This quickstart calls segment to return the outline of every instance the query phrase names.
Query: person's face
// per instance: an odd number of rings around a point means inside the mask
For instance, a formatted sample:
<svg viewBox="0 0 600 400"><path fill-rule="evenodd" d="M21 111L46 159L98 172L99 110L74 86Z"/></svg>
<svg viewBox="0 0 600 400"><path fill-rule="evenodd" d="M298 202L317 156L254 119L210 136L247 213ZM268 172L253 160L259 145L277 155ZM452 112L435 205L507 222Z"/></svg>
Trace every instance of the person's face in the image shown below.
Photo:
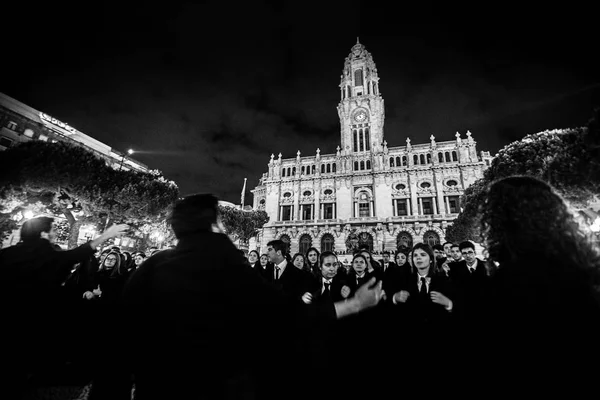
<svg viewBox="0 0 600 400"><path fill-rule="evenodd" d="M413 262L416 268L420 270L425 270L430 267L432 261L429 255L425 250L421 249L417 249L413 251Z"/></svg>
<svg viewBox="0 0 600 400"><path fill-rule="evenodd" d="M136 255L134 259L135 263L136 267L137 266L141 265L144 260L144 258L142 256L138 255Z"/></svg>
<svg viewBox="0 0 600 400"><path fill-rule="evenodd" d="M308 256L308 260L311 264L315 264L317 262L318 258L318 257L317 253L313 250L312 250L308 253L307 258Z"/></svg>
<svg viewBox="0 0 600 400"><path fill-rule="evenodd" d="M462 256L462 255L458 246L454 246L456 247L452 247L451 252L451 257L456 261L457 261L461 260Z"/></svg>
<svg viewBox="0 0 600 400"><path fill-rule="evenodd" d="M453 244L448 243L443 246L446 257L451 257L452 245Z"/></svg>
<svg viewBox="0 0 600 400"><path fill-rule="evenodd" d="M248 260L250 264L255 264L258 259L258 258L257 254L253 251L248 254Z"/></svg>
<svg viewBox="0 0 600 400"><path fill-rule="evenodd" d="M364 259L359 257L353 260L352 266L355 272L360 275L361 274L364 272L367 266L365 261Z"/></svg>
<svg viewBox="0 0 600 400"><path fill-rule="evenodd" d="M304 257L302 256L297 256L294 260L293 264L299 269L302 269L304 265Z"/></svg>
<svg viewBox="0 0 600 400"><path fill-rule="evenodd" d="M475 260L475 251L471 248L466 248L460 251L465 260L468 264L472 264Z"/></svg>
<svg viewBox="0 0 600 400"><path fill-rule="evenodd" d="M263 254L260 258L260 262L262 266L266 266L269 260L268 256Z"/></svg>
<svg viewBox="0 0 600 400"><path fill-rule="evenodd" d="M383 254L383 259L385 263L388 263L390 259L390 255L388 254Z"/></svg>
<svg viewBox="0 0 600 400"><path fill-rule="evenodd" d="M116 264L117 260L117 256L114 254L109 254L105 259L104 264L107 269L113 269Z"/></svg>
<svg viewBox="0 0 600 400"><path fill-rule="evenodd" d="M371 261L370 254L367 252L361 252L361 253L366 259L368 264L370 264L370 259Z"/></svg>
<svg viewBox="0 0 600 400"><path fill-rule="evenodd" d="M445 257L445 252L442 250L436 250L438 249L434 250L434 255L436 259L440 259Z"/></svg>
<svg viewBox="0 0 600 400"><path fill-rule="evenodd" d="M396 264L399 266L401 266L405 264L407 260L407 258L405 254L403 253L398 253L396 256Z"/></svg>
<svg viewBox="0 0 600 400"><path fill-rule="evenodd" d="M268 246L267 250L267 254L271 262L276 263L276 261L280 259L281 255L281 253L280 251L276 251L272 246Z"/></svg>
<svg viewBox="0 0 600 400"><path fill-rule="evenodd" d="M337 272L338 264L336 258L337 257L329 256L323 260L323 263L321 267L321 272L322 276L326 279L331 279L335 276Z"/></svg>

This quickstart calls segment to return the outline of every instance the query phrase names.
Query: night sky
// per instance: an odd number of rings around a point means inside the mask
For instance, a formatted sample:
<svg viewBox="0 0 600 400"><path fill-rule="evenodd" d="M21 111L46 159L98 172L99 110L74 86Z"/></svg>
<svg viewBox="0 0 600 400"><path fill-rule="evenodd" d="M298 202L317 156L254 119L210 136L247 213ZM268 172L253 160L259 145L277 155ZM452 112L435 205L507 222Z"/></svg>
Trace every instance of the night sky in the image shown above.
<svg viewBox="0 0 600 400"><path fill-rule="evenodd" d="M345 60L358 35L377 65L386 110L385 137L389 146L401 146L409 136L413 144L428 143L432 133L437 141L454 140L455 132L471 131L479 149L495 152L512 141L543 130L581 126L591 117L594 105L600 105L600 69L597 22L591 9L539 8L528 11L502 2L503 9L447 6L426 8L410 7L391 1L388 7L374 1L360 2L206 2L199 4L171 1L127 8L126 2L72 7L52 5L3 6L2 71L0 75L0 91L58 119L120 151L135 148L135 158L177 182L183 195L198 192L212 192L222 199L239 204L244 177L248 178L245 204L251 204L251 193L273 153L291 159L299 149L303 156L314 155L318 146L323 154L333 153L339 142L339 121L336 108L340 98L339 82Z"/></svg>

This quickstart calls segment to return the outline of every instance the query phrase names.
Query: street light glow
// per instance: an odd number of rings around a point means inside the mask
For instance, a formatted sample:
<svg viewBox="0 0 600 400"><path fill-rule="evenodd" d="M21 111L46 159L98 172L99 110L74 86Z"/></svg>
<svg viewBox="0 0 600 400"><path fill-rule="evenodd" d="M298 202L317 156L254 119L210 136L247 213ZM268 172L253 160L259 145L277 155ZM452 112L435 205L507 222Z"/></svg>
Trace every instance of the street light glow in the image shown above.
<svg viewBox="0 0 600 400"><path fill-rule="evenodd" d="M132 149L128 149L128 151L127 151L129 155L130 155L134 153L134 150Z"/></svg>
<svg viewBox="0 0 600 400"><path fill-rule="evenodd" d="M34 217L34 213L30 210L26 210L23 214L23 217L26 219L30 219Z"/></svg>
<svg viewBox="0 0 600 400"><path fill-rule="evenodd" d="M590 227L590 230L595 233L596 233L600 232L600 217L597 217L593 223Z"/></svg>

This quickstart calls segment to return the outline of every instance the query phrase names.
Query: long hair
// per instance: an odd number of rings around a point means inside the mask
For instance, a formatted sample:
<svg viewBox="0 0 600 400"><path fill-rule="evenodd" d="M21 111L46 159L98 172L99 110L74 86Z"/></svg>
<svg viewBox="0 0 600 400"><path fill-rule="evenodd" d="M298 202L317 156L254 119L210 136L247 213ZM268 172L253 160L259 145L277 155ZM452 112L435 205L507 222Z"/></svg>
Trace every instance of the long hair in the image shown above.
<svg viewBox="0 0 600 400"><path fill-rule="evenodd" d="M525 262L534 265L547 265L567 271L582 271L587 279L594 279L588 283L597 284L600 258L561 196L548 184L536 178L525 176L513 176L493 182L488 188L486 201L481 207L481 226L482 238L487 245L490 258L500 264L500 269L504 264L511 265Z"/></svg>
<svg viewBox="0 0 600 400"><path fill-rule="evenodd" d="M412 267L412 272L416 272L417 268L414 264L414 251L420 249L426 252L429 257L431 262L430 267L428 275L431 276L437 275L442 273L439 268L432 248L429 244L423 243L418 243L411 249Z"/></svg>
<svg viewBox="0 0 600 400"><path fill-rule="evenodd" d="M300 269L307 272L311 272L311 270L309 266L308 265L305 255L301 253L297 253L292 257L291 262L291 264L296 268L297 268L294 264L295 260L299 257L302 257L303 263L301 268Z"/></svg>
<svg viewBox="0 0 600 400"><path fill-rule="evenodd" d="M110 251L106 256L100 265L99 270L100 271L108 270L105 265L106 263L106 258L111 255L114 255L116 259L115 265L114 266L110 272L110 277L115 277L119 275L123 275L124 271L123 265L124 266L123 260L120 253L114 251Z"/></svg>

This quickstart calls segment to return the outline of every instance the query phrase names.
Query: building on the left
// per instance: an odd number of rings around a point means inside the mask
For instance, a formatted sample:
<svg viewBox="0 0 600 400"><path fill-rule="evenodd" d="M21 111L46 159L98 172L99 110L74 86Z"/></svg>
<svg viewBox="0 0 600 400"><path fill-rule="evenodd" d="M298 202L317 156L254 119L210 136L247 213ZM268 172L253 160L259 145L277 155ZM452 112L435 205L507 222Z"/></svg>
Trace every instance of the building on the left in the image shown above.
<svg viewBox="0 0 600 400"><path fill-rule="evenodd" d="M129 170L148 172L148 167L144 164L131 158L131 154L115 150L108 145L81 132L70 125L52 116L37 110L0 92L0 151L5 150L21 142L36 140L51 142L65 141L83 147L105 160L108 165L116 169ZM136 245L135 238L122 237L117 239L119 245L126 249L133 249ZM83 227L80 231L80 243L90 239L96 235L92 228ZM10 237L3 242L1 247L12 245L19 241L19 232L15 231Z"/></svg>
<svg viewBox="0 0 600 400"><path fill-rule="evenodd" d="M115 150L108 145L97 140L81 132L68 124L56 118L20 102L0 92L0 150L4 150L18 143L33 140L38 140L54 142L64 141L83 147L99 156L116 169L133 170L148 172L148 167L144 164L132 159L129 154Z"/></svg>

